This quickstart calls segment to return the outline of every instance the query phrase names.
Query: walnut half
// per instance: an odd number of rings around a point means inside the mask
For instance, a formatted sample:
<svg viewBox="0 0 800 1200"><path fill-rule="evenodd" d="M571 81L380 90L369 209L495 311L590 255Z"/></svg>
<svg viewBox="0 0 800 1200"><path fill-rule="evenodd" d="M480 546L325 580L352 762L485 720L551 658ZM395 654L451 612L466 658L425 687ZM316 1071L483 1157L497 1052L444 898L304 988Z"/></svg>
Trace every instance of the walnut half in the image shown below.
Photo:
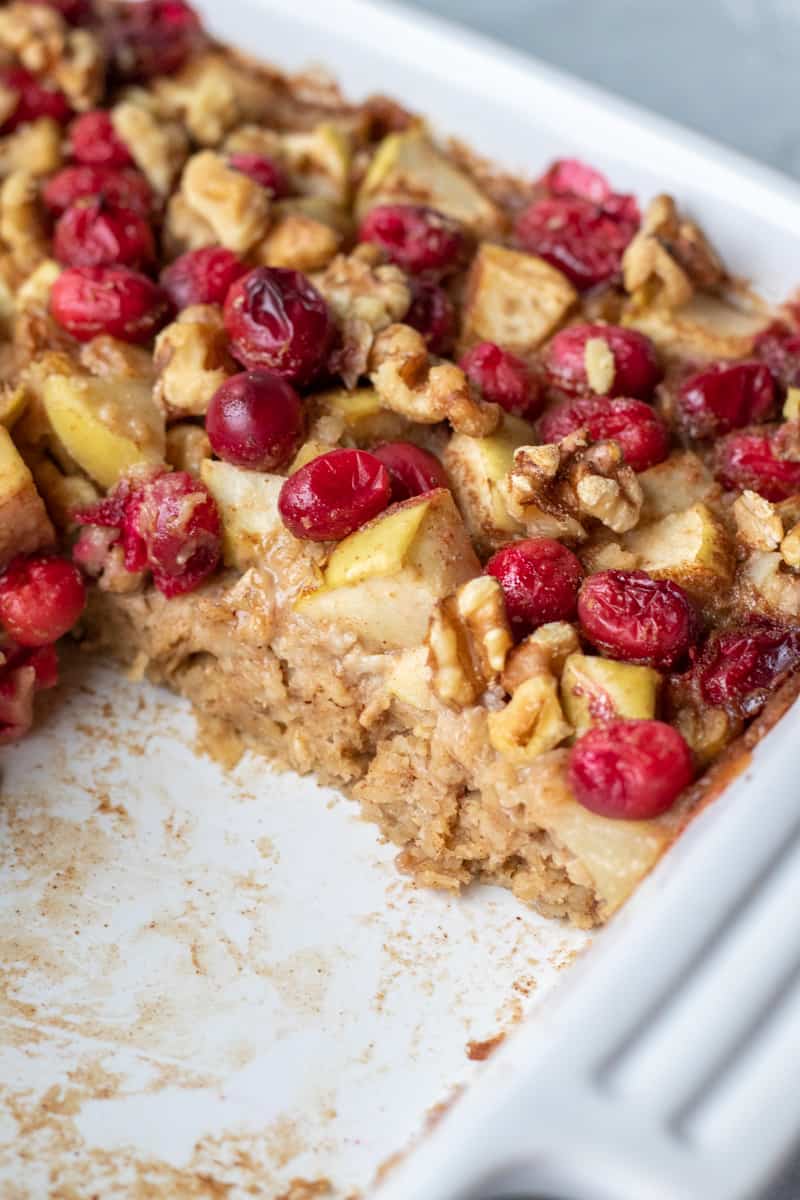
<svg viewBox="0 0 800 1200"><path fill-rule="evenodd" d="M726 279L723 265L700 228L695 223L680 216L672 196L661 194L653 199L644 216L640 230L626 249L622 261L624 285L628 293L639 293L645 288L644 300L671 308L678 308L690 301L695 289L713 291Z"/></svg>
<svg viewBox="0 0 800 1200"><path fill-rule="evenodd" d="M504 669L506 658L514 643L506 613L502 589L498 581L490 576L479 576L465 584L453 595L440 602L433 616L427 640L429 661L432 671L433 692L446 704L456 707L465 707L475 703Z"/></svg>

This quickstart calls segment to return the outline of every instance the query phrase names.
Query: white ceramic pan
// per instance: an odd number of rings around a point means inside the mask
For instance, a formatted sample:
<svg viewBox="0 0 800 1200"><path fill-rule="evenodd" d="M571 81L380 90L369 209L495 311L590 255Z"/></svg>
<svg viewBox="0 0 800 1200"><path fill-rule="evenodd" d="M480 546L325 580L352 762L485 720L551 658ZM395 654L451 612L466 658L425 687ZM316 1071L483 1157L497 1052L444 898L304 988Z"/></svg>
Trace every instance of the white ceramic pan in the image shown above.
<svg viewBox="0 0 800 1200"><path fill-rule="evenodd" d="M0 1082L0 1195L18 1200L45 1197L300 1197L369 1195L379 1167L421 1132L431 1111L465 1082L468 1090L387 1178L381 1200L470 1200L542 1187L581 1200L732 1200L754 1195L780 1165L800 1127L797 1105L800 866L795 838L799 791L798 712L789 713L757 752L748 774L698 820L558 992L553 985L588 939L524 911L505 893L481 888L458 900L415 889L392 872L392 851L335 796L249 760L230 777L192 752L193 723L180 701L78 662L34 737L5 753L0 808ZM394 94L511 169L534 173L554 155L579 154L608 172L620 190L673 192L710 230L729 264L776 299L800 282L800 192L795 184L520 56L415 13L358 0L207 0L199 5L218 34L285 67L325 62L355 98L377 90ZM484 1041L512 1029L532 1006L531 1019L481 1068Z"/></svg>

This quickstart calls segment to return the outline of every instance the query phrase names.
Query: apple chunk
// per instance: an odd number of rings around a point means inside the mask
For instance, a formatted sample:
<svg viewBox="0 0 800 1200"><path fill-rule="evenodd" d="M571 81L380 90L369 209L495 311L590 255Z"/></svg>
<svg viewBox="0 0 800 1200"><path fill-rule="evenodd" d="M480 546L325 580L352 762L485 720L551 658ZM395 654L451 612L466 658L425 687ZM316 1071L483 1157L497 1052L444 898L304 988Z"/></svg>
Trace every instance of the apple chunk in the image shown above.
<svg viewBox="0 0 800 1200"><path fill-rule="evenodd" d="M268 540L283 527L277 506L280 490L285 480L280 476L248 470L220 461L205 458L201 465L201 478L213 496L219 508L223 527L223 556L226 564L242 568L258 561Z"/></svg>
<svg viewBox="0 0 800 1200"><path fill-rule="evenodd" d="M520 446L534 443L536 439L532 426L522 419L506 414L499 429L487 437L475 438L457 433L452 436L444 453L443 461L453 485L455 495L471 535L481 551L491 552L524 532L524 527L510 515L500 493L498 485L513 466L514 452Z"/></svg>
<svg viewBox="0 0 800 1200"><path fill-rule="evenodd" d="M368 649L376 651L411 648L423 643L435 604L467 580L479 574L481 568L451 494L445 489L438 489L396 505L342 541L333 552L325 568L322 588L302 596L295 604L296 611L316 621L326 620L352 630Z"/></svg>
<svg viewBox="0 0 800 1200"><path fill-rule="evenodd" d="M126 470L138 463L159 463L165 460L165 424L163 415L153 399L149 385L137 380L125 378L104 379L78 376L56 375L46 380L43 391L44 406L53 431L67 452L90 477L106 489L112 487Z"/></svg>
<svg viewBox="0 0 800 1200"><path fill-rule="evenodd" d="M494 342L513 352L524 356L534 351L553 333L577 300L577 293L567 278L557 269L539 257L484 241L475 257L468 276L461 334L461 347L465 350L482 341Z"/></svg>
<svg viewBox="0 0 800 1200"><path fill-rule="evenodd" d="M17 450L6 428L0 424L0 567L18 554L26 554L54 543L54 531L30 471Z"/></svg>
<svg viewBox="0 0 800 1200"><path fill-rule="evenodd" d="M619 718L634 719L649 719L655 716L661 676L652 668L576 653L567 657L561 680L562 703L568 719L579 736L594 725Z"/></svg>

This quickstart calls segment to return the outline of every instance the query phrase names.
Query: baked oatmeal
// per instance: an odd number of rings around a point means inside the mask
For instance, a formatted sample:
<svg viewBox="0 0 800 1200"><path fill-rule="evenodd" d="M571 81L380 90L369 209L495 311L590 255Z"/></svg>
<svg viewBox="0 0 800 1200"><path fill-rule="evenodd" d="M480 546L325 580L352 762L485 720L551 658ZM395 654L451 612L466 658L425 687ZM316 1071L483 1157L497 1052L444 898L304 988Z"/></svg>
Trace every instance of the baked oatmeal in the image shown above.
<svg viewBox="0 0 800 1200"><path fill-rule="evenodd" d="M191 699L207 730L224 731L228 752L251 749L344 790L399 848L398 865L422 884L458 890L476 879L502 884L543 913L589 927L608 919L656 862L733 761L790 702L800 650L800 318L791 304L772 311L731 276L704 232L665 194L641 208L590 166L563 158L533 182L510 178L458 145L440 142L422 119L383 96L352 105L322 73L287 76L214 42L184 0L29 0L0 9L0 567L0 737L11 743L31 728L35 693L57 681L56 641L68 632Z"/></svg>

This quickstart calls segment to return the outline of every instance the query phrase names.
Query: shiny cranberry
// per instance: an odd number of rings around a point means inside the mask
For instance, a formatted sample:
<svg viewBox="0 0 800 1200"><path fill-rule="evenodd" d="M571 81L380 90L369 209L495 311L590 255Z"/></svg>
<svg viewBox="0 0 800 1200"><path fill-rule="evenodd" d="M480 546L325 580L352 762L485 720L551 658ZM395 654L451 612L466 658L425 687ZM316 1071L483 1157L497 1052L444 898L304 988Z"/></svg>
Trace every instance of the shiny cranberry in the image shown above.
<svg viewBox="0 0 800 1200"><path fill-rule="evenodd" d="M515 234L520 247L541 257L563 272L577 288L582 290L606 281L619 274L623 252L636 232L637 224L628 213L612 214L583 198L556 197L537 200L519 216L515 228Z"/></svg>
<svg viewBox="0 0 800 1200"><path fill-rule="evenodd" d="M755 356L767 365L783 391L789 387L800 387L800 332L775 323L757 337L754 346Z"/></svg>
<svg viewBox="0 0 800 1200"><path fill-rule="evenodd" d="M702 697L709 705L728 708L745 717L753 716L762 708L769 695L800 663L800 628L784 626L768 620L758 619L713 636L705 646L694 668Z"/></svg>
<svg viewBox="0 0 800 1200"><path fill-rule="evenodd" d="M233 355L250 370L263 369L299 384L306 384L317 374L325 360L332 342L334 329L328 308L323 298L302 273L286 269L262 267L250 272L232 285L225 303L225 322Z"/></svg>
<svg viewBox="0 0 800 1200"><path fill-rule="evenodd" d="M372 454L380 460L388 470L391 482L391 502L396 503L438 488L449 488L449 482L446 472L439 459L428 451L409 442L394 442L379 445L373 448Z"/></svg>
<svg viewBox="0 0 800 1200"><path fill-rule="evenodd" d="M579 429L585 429L593 441L614 439L624 452L626 462L636 471L642 471L664 460L669 455L669 435L663 420L652 408L638 400L619 397L613 399L595 396L577 399L560 404L545 413L540 422L539 432L544 443L557 442Z"/></svg>
<svg viewBox="0 0 800 1200"><path fill-rule="evenodd" d="M731 490L753 490L772 502L780 501L800 492L800 462L793 457L782 457L783 448L780 429L771 428L732 433L722 439L715 448L715 473L718 480Z"/></svg>
<svg viewBox="0 0 800 1200"><path fill-rule="evenodd" d="M456 334L456 316L455 309L446 291L438 285L427 280L417 279L412 283L412 300L410 308L403 319L405 323L422 334L431 353L442 357L446 356L452 351Z"/></svg>
<svg viewBox="0 0 800 1200"><path fill-rule="evenodd" d="M291 194L291 186L287 175L283 167L274 159L264 155L249 153L239 153L229 155L228 161L231 167L247 176L262 187L271 192L274 199L281 199Z"/></svg>
<svg viewBox="0 0 800 1200"><path fill-rule="evenodd" d="M498 580L503 588L508 616L517 635L523 636L544 623L571 619L575 615L578 592L582 577L581 564L573 552L555 540L544 538L534 538L513 543L499 550L486 564L486 572Z"/></svg>
<svg viewBox="0 0 800 1200"><path fill-rule="evenodd" d="M232 284L248 272L248 267L230 250L217 246L211 246L187 252L172 262L161 274L161 284L178 310L194 305L215 304L223 305Z"/></svg>
<svg viewBox="0 0 800 1200"><path fill-rule="evenodd" d="M591 394L596 390L590 381L587 369L587 343L601 340L610 352L613 359L612 379L600 394L615 397L626 396L644 400L649 398L662 374L653 344L647 337L636 331L612 325L598 324L573 325L557 334L548 347L545 359L547 369L554 386L567 393L577 395Z"/></svg>
<svg viewBox="0 0 800 1200"><path fill-rule="evenodd" d="M88 341L102 333L124 341L136 343L149 341L168 318L171 310L169 299L164 291L144 275L127 267L78 267L65 270L54 284L51 293L51 314L64 329L79 341Z"/></svg>
<svg viewBox="0 0 800 1200"><path fill-rule="evenodd" d="M775 415L776 393L774 378L766 365L757 362L715 363L691 375L680 387L676 403L676 418L692 437L705 438L768 419Z"/></svg>
<svg viewBox="0 0 800 1200"><path fill-rule="evenodd" d="M200 18L190 5L180 0L143 0L137 3L122 3L115 6L102 29L112 68L117 77L127 80L146 80L158 75L168 75L178 70L203 43L203 33Z"/></svg>
<svg viewBox="0 0 800 1200"><path fill-rule="evenodd" d="M694 773L691 753L682 735L671 726L656 720L617 720L591 729L580 737L570 753L569 782L576 800L587 809L602 816L616 819L649 820L667 811L692 780Z"/></svg>
<svg viewBox="0 0 800 1200"><path fill-rule="evenodd" d="M34 671L36 690L45 690L55 687L58 681L58 660L55 644L48 643L40 646L28 647L11 642L4 645L2 652L5 658L5 669L14 670L24 666L31 666Z"/></svg>
<svg viewBox="0 0 800 1200"><path fill-rule="evenodd" d="M385 252L389 259L410 274L427 273L438 276L456 268L463 259L465 248L463 232L457 222L432 208L414 204L387 204L374 207L362 220L358 235L360 241L375 244Z"/></svg>
<svg viewBox="0 0 800 1200"><path fill-rule="evenodd" d="M541 376L521 358L491 342L481 342L466 353L460 361L461 368L486 400L499 404L506 412L533 420L538 415L545 399Z"/></svg>
<svg viewBox="0 0 800 1200"><path fill-rule="evenodd" d="M55 642L73 627L83 611L85 600L85 588L79 571L70 561L54 556L20 558L13 560L0 578L0 623L7 634L22 646L36 647Z"/></svg>
<svg viewBox="0 0 800 1200"><path fill-rule="evenodd" d="M372 454L360 450L337 449L314 459L290 476L282 486L278 506L284 524L296 537L317 541L340 540L382 512L388 506L391 490L390 474L383 463Z"/></svg>
<svg viewBox="0 0 800 1200"><path fill-rule="evenodd" d="M75 119L70 128L70 137L72 156L78 163L91 166L128 167L133 165L133 159L127 147L116 132L109 111L98 109L84 113Z"/></svg>
<svg viewBox="0 0 800 1200"><path fill-rule="evenodd" d="M584 634L589 641L609 657L664 669L672 667L687 654L697 635L697 618L691 602L683 588L671 581L654 579L642 571L612 571L591 575L584 583L578 598L578 613Z"/></svg>
<svg viewBox="0 0 800 1200"><path fill-rule="evenodd" d="M74 113L62 91L45 85L43 81L22 67L7 67L0 70L0 87L16 95L16 106L0 127L0 133L5 134L13 131L21 125L46 116L61 124L66 123Z"/></svg>
<svg viewBox="0 0 800 1200"><path fill-rule="evenodd" d="M554 162L539 182L539 187L549 192L551 196L576 197L588 200L610 215L627 219L638 225L641 217L635 196L614 193L604 174L576 159L559 159Z"/></svg>
<svg viewBox="0 0 800 1200"><path fill-rule="evenodd" d="M45 206L55 215L60 215L80 199L97 198L134 211L143 217L149 217L154 205L153 192L144 176L138 170L96 165L72 165L64 168L51 178L44 187L42 195Z"/></svg>
<svg viewBox="0 0 800 1200"><path fill-rule="evenodd" d="M210 403L206 418L206 430L213 450L221 458L238 466L263 471L273 471L289 462L296 452L302 439L305 423L303 406L297 393L287 381L262 370L237 375L229 379L217 390Z"/></svg>
<svg viewBox="0 0 800 1200"><path fill-rule="evenodd" d="M92 199L77 202L61 216L54 231L53 248L55 256L62 264L75 267L129 266L142 268L153 262L155 257L155 244L152 231L146 220L131 209L121 208L102 200Z"/></svg>

